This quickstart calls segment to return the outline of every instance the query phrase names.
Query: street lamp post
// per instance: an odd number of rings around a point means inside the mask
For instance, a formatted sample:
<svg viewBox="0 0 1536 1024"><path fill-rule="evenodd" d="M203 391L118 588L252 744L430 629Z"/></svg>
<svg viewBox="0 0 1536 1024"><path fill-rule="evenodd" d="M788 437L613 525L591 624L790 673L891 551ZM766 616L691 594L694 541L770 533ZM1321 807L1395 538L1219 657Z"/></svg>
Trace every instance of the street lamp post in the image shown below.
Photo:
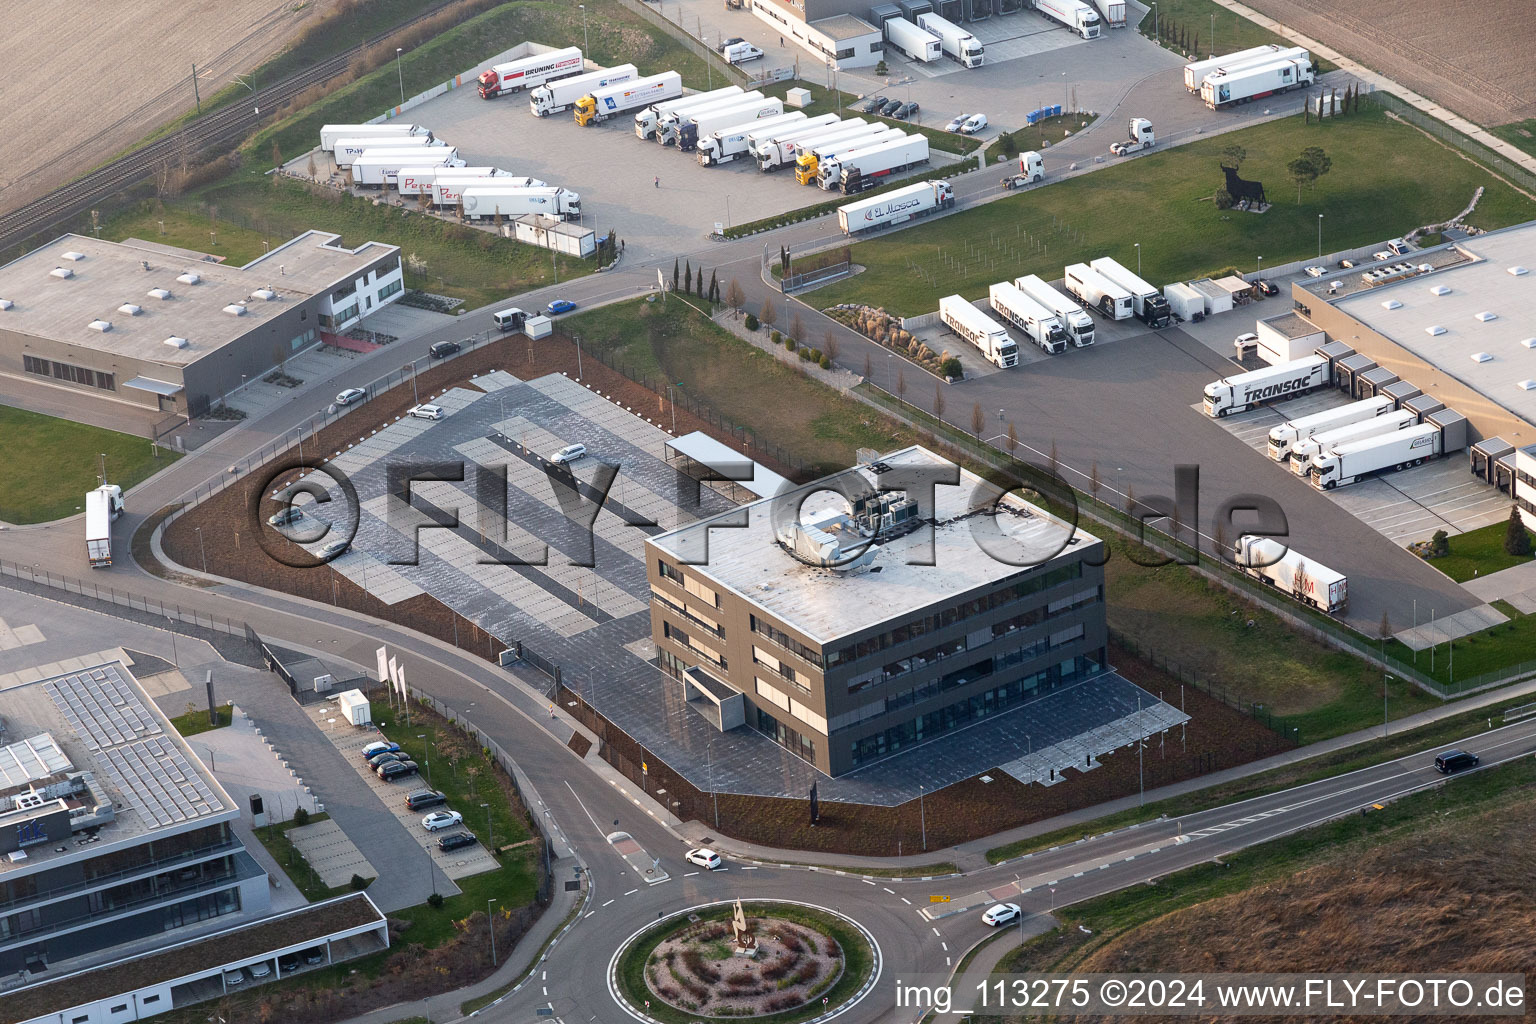
<svg viewBox="0 0 1536 1024"><path fill-rule="evenodd" d="M1154 39L1160 43L1161 39L1160 34L1160 21L1159 16L1160 12L1157 0L1152 0L1152 5L1154 16Z"/></svg>
<svg viewBox="0 0 1536 1024"><path fill-rule="evenodd" d="M417 738L424 739L426 753L424 763L426 775L429 787L432 785L430 773L430 761L431 741L427 738L426 734L417 734Z"/></svg>
<svg viewBox="0 0 1536 1024"><path fill-rule="evenodd" d="M718 803L718 794L713 780L712 763L712 738L707 744L706 752L707 756L707 761L714 812L714 817L715 827L718 832L719 828Z"/></svg>
<svg viewBox="0 0 1536 1024"><path fill-rule="evenodd" d="M1139 277L1141 273L1141 255L1140 251L1141 245L1138 241L1134 246L1136 251L1137 263L1137 273Z"/></svg>
<svg viewBox="0 0 1536 1024"><path fill-rule="evenodd" d="M922 848L926 852L926 827L925 820L924 787L920 782L920 824L922 839Z"/></svg>
<svg viewBox="0 0 1536 1024"><path fill-rule="evenodd" d="M405 99L403 89L403 71L401 61L403 48L397 47L397 76L399 84L401 103L403 106Z"/></svg>
<svg viewBox="0 0 1536 1024"><path fill-rule="evenodd" d="M494 898L487 900L487 918L493 968L497 966L497 957L495 945L494 928L494 917L492 911L492 906L494 902Z"/></svg>
<svg viewBox="0 0 1536 1024"><path fill-rule="evenodd" d="M1322 228L1324 213L1318 213L1318 259L1321 260L1323 254L1322 243Z"/></svg>
<svg viewBox="0 0 1536 1024"><path fill-rule="evenodd" d="M487 848L494 851L494 838L491 811L489 803L482 803L479 805L487 810Z"/></svg>
<svg viewBox="0 0 1536 1024"><path fill-rule="evenodd" d="M194 527L194 531L198 538L203 572L207 574L206 553L200 527Z"/></svg>
<svg viewBox="0 0 1536 1024"><path fill-rule="evenodd" d="M583 25L583 41L584 39L583 52L584 55L588 54L590 50L588 42L586 9L584 3L577 6L582 11Z"/></svg>
<svg viewBox="0 0 1536 1024"><path fill-rule="evenodd" d="M730 205L731 194L726 194L726 210L727 214L726 227L731 228Z"/></svg>
<svg viewBox="0 0 1536 1024"><path fill-rule="evenodd" d="M1263 257L1259 256L1257 259L1257 268L1256 273L1260 275L1262 274L1262 263Z"/></svg>

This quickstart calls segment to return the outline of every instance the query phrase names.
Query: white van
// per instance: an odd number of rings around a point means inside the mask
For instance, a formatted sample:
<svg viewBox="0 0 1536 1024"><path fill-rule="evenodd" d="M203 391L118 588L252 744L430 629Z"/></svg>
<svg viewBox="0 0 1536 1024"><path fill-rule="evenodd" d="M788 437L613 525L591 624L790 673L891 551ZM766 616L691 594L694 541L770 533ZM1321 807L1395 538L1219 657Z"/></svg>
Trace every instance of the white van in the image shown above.
<svg viewBox="0 0 1536 1024"><path fill-rule="evenodd" d="M739 65L752 60L764 58L764 51L750 42L739 42L726 47L722 52L727 62L733 65Z"/></svg>
<svg viewBox="0 0 1536 1024"><path fill-rule="evenodd" d="M514 307L494 313L493 320L497 328L503 332L522 330L528 314L524 311Z"/></svg>

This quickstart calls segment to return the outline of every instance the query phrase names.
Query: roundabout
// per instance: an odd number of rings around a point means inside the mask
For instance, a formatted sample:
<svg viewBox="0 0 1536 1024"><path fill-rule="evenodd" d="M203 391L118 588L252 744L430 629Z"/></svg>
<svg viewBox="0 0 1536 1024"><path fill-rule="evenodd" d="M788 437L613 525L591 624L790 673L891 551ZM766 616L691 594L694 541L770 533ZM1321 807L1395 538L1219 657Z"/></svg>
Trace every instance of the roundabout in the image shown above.
<svg viewBox="0 0 1536 1024"><path fill-rule="evenodd" d="M853 1007L873 988L881 972L881 952L872 935L859 923L831 909L791 901L759 899L710 903L675 912L633 933L622 943L610 962L609 989L616 1002L635 1019L662 1024L751 1020L774 1024L798 1024L831 1019Z"/></svg>

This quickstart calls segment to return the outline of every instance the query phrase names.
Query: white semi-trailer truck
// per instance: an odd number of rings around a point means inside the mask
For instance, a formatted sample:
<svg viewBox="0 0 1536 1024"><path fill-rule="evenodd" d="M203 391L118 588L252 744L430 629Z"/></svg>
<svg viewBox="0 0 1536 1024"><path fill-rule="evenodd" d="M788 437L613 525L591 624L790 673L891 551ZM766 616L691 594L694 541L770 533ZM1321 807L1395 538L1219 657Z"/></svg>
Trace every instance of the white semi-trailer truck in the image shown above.
<svg viewBox="0 0 1536 1024"><path fill-rule="evenodd" d="M610 69L575 75L539 86L529 94L529 112L536 117L544 117L567 110L578 100L592 91L633 81L640 77L638 70L633 64L624 64Z"/></svg>
<svg viewBox="0 0 1536 1024"><path fill-rule="evenodd" d="M843 135L831 141L819 143L812 147L802 147L795 160L795 176L798 184L818 184L820 163L839 153L852 152L873 144L878 139L894 138L898 133L882 122L866 126L860 131Z"/></svg>
<svg viewBox="0 0 1536 1024"><path fill-rule="evenodd" d="M1020 329L1033 342L1048 354L1059 354L1066 351L1068 344L1067 334L1059 319L1054 313L1031 298L1012 283L1001 282L990 285L989 298L993 310Z"/></svg>
<svg viewBox="0 0 1536 1024"><path fill-rule="evenodd" d="M674 70L624 83L594 90L576 100L574 118L577 126L588 127L613 117L627 114L656 103L682 96L681 78Z"/></svg>
<svg viewBox="0 0 1536 1024"><path fill-rule="evenodd" d="M578 193L559 187L504 187L491 182L464 188L459 201L465 218L480 219L493 217L498 213L505 217L515 217L535 213L567 219L574 219L580 216L580 198Z"/></svg>
<svg viewBox="0 0 1536 1024"><path fill-rule="evenodd" d="M925 136L900 134L900 138L880 137L863 149L834 156L818 166L818 185L825 190L837 189L846 194L854 194L883 185L892 173L929 161L929 141Z"/></svg>
<svg viewBox="0 0 1536 1024"><path fill-rule="evenodd" d="M1016 366L1018 361L1017 347L1003 326L959 295L949 295L940 300L940 315L942 322L962 338L977 348L993 364L1003 368Z"/></svg>
<svg viewBox="0 0 1536 1024"><path fill-rule="evenodd" d="M678 127L674 140L680 152L696 151L698 139L717 130L763 120L783 114L782 99L760 96L733 107L715 107L696 114Z"/></svg>
<svg viewBox="0 0 1536 1024"><path fill-rule="evenodd" d="M583 52L574 46L536 55L493 66L480 74L477 79L477 89L483 99L493 98L504 93L533 88L561 78L578 74L584 70Z"/></svg>
<svg viewBox="0 0 1536 1024"><path fill-rule="evenodd" d="M984 62L984 46L974 35L930 11L917 16L916 20L918 27L938 38L944 53L967 68L981 67Z"/></svg>
<svg viewBox="0 0 1536 1024"><path fill-rule="evenodd" d="M1331 383L1330 363L1326 357L1314 355L1300 359L1226 377L1208 384L1204 390L1204 412L1212 418L1224 417L1276 399L1292 397Z"/></svg>
<svg viewBox="0 0 1536 1024"><path fill-rule="evenodd" d="M457 167L465 164L454 147L435 147L430 150L379 153L371 150L355 160L350 168L353 184L358 186L380 188L396 184L399 171L404 168L417 168L438 161L437 167Z"/></svg>
<svg viewBox="0 0 1536 1024"><path fill-rule="evenodd" d="M754 160L770 153L775 146L792 139L798 140L811 133L838 128L845 125L854 127L854 120L863 123L861 119L845 121L835 114L823 114L764 130L755 130L749 134L748 152Z"/></svg>
<svg viewBox="0 0 1536 1024"><path fill-rule="evenodd" d="M794 111L776 116L720 129L698 140L696 144L697 161L703 166L715 166L730 162L744 155L749 155L749 146L755 137L767 137L766 133L791 126L807 119L802 111Z"/></svg>
<svg viewBox="0 0 1536 1024"><path fill-rule="evenodd" d="M1040 14L1070 29L1085 39L1095 39L1101 34L1102 20L1094 8L1081 0L1034 0L1034 6Z"/></svg>
<svg viewBox="0 0 1536 1024"><path fill-rule="evenodd" d="M121 489L119 485L104 484L86 494L86 531L87 553L89 563L93 568L112 565L111 536L111 523L122 513L124 506Z"/></svg>
<svg viewBox="0 0 1536 1024"><path fill-rule="evenodd" d="M1124 0L1094 0L1095 5L1103 17L1103 23L1107 28L1123 27L1127 25L1126 5Z"/></svg>
<svg viewBox="0 0 1536 1024"><path fill-rule="evenodd" d="M488 185L505 188L540 188L549 186L547 182L527 176L516 176L500 172L494 175L480 175L464 178L452 173L442 173L436 176L432 186L432 202L438 206L455 206L460 205L464 188Z"/></svg>
<svg viewBox="0 0 1536 1024"><path fill-rule="evenodd" d="M1208 75L1201 87L1201 96L1207 107L1213 110L1307 87L1313 83L1315 76L1309 56L1279 58L1272 61L1231 70L1221 69Z"/></svg>
<svg viewBox="0 0 1536 1024"><path fill-rule="evenodd" d="M454 176L477 177L504 176L507 172L494 167L460 167L422 166L403 168L397 172L395 185L397 190L402 196L411 195L431 195L436 178L440 173Z"/></svg>
<svg viewBox="0 0 1536 1024"><path fill-rule="evenodd" d="M1077 304L1035 275L1027 275L1015 279L1013 283L1025 294L1055 314L1067 332L1075 347L1081 348L1091 346L1094 341L1095 329L1093 319Z"/></svg>
<svg viewBox="0 0 1536 1024"><path fill-rule="evenodd" d="M1236 67L1256 59L1267 59L1278 55L1284 48L1277 44L1265 44L1229 54L1192 62L1186 65L1184 71L1185 90L1197 95L1206 75L1223 67Z"/></svg>
<svg viewBox="0 0 1536 1024"><path fill-rule="evenodd" d="M838 209L840 229L849 234L902 222L951 207L954 203L953 187L948 181L931 180L904 187L876 197L847 204Z"/></svg>
<svg viewBox="0 0 1536 1024"><path fill-rule="evenodd" d="M1321 489L1331 489L1356 482L1365 477L1415 466L1443 453L1444 433L1441 427L1433 423L1424 423L1387 434L1326 448L1311 457L1310 478L1313 485Z"/></svg>
<svg viewBox="0 0 1536 1024"><path fill-rule="evenodd" d="M927 63L942 59L943 47L940 37L902 17L894 17L885 21L882 27L887 43L910 59Z"/></svg>
<svg viewBox="0 0 1536 1024"><path fill-rule="evenodd" d="M1322 611L1332 614L1340 613L1346 608L1348 596L1347 577L1315 561L1308 559L1271 538L1243 535L1238 539L1233 552L1234 561L1246 574Z"/></svg>
<svg viewBox="0 0 1536 1024"><path fill-rule="evenodd" d="M1066 291L1086 307L1114 320L1130 319L1134 311L1134 301L1130 292L1111 281L1086 264L1079 263L1065 267L1064 284Z"/></svg>
<svg viewBox="0 0 1536 1024"><path fill-rule="evenodd" d="M1275 426L1269 433L1268 450L1269 457L1276 462L1286 462L1295 444L1335 429L1379 417L1395 410L1395 400L1385 396L1375 397L1318 412Z"/></svg>
<svg viewBox="0 0 1536 1024"><path fill-rule="evenodd" d="M675 111L684 114L743 93L743 88L736 86L728 86L655 104L643 109L635 114L635 130L638 138L645 140L653 138L663 117Z"/></svg>
<svg viewBox="0 0 1536 1024"><path fill-rule="evenodd" d="M761 170L767 172L794 162L802 148L809 149L825 143L834 143L857 136L871 126L860 117L831 124L781 133L773 139L755 147L749 146L749 150L758 161ZM886 129L885 124L880 124L879 128Z"/></svg>
<svg viewBox="0 0 1536 1024"><path fill-rule="evenodd" d="M1152 329L1159 329L1169 326L1172 322L1171 308L1162 293L1113 259L1108 257L1091 260L1089 267L1102 276L1131 294L1133 314Z"/></svg>
<svg viewBox="0 0 1536 1024"><path fill-rule="evenodd" d="M320 132L320 149L333 153L338 140L371 137L378 139L422 137L431 138L433 133L419 125L396 122L387 122L382 124L330 124L323 126Z"/></svg>
<svg viewBox="0 0 1536 1024"><path fill-rule="evenodd" d="M718 97L704 104L671 110L660 115L652 139L662 145L671 145L675 143L681 126L696 116L703 116L713 112L738 107L750 102L763 99L763 94L756 90L731 96Z"/></svg>
<svg viewBox="0 0 1536 1024"><path fill-rule="evenodd" d="M1418 416L1407 410L1388 411L1373 418L1334 427L1316 434L1312 437L1294 442L1289 455L1291 470L1295 475L1305 477L1310 473L1311 460L1314 455L1326 448L1368 439L1418 425Z"/></svg>
<svg viewBox="0 0 1536 1024"><path fill-rule="evenodd" d="M337 168L347 168L359 157L370 150L381 152L393 152L413 150L424 150L447 145L443 140L427 136L401 137L382 137L366 136L357 138L338 139L332 152Z"/></svg>

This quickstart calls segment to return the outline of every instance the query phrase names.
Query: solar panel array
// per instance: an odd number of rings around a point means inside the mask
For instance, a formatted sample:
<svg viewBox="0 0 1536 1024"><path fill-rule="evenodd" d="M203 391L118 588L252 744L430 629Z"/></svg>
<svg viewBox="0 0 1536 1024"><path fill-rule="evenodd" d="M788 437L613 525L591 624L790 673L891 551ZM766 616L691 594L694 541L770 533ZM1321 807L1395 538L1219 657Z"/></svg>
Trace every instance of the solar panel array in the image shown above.
<svg viewBox="0 0 1536 1024"><path fill-rule="evenodd" d="M65 718L92 751L98 751L162 732L161 728L153 715L123 678L116 665L106 665L50 681L44 687Z"/></svg>
<svg viewBox="0 0 1536 1024"><path fill-rule="evenodd" d="M0 748L0 790L8 790L67 771L72 767L68 757L61 751L53 737L46 732Z"/></svg>

